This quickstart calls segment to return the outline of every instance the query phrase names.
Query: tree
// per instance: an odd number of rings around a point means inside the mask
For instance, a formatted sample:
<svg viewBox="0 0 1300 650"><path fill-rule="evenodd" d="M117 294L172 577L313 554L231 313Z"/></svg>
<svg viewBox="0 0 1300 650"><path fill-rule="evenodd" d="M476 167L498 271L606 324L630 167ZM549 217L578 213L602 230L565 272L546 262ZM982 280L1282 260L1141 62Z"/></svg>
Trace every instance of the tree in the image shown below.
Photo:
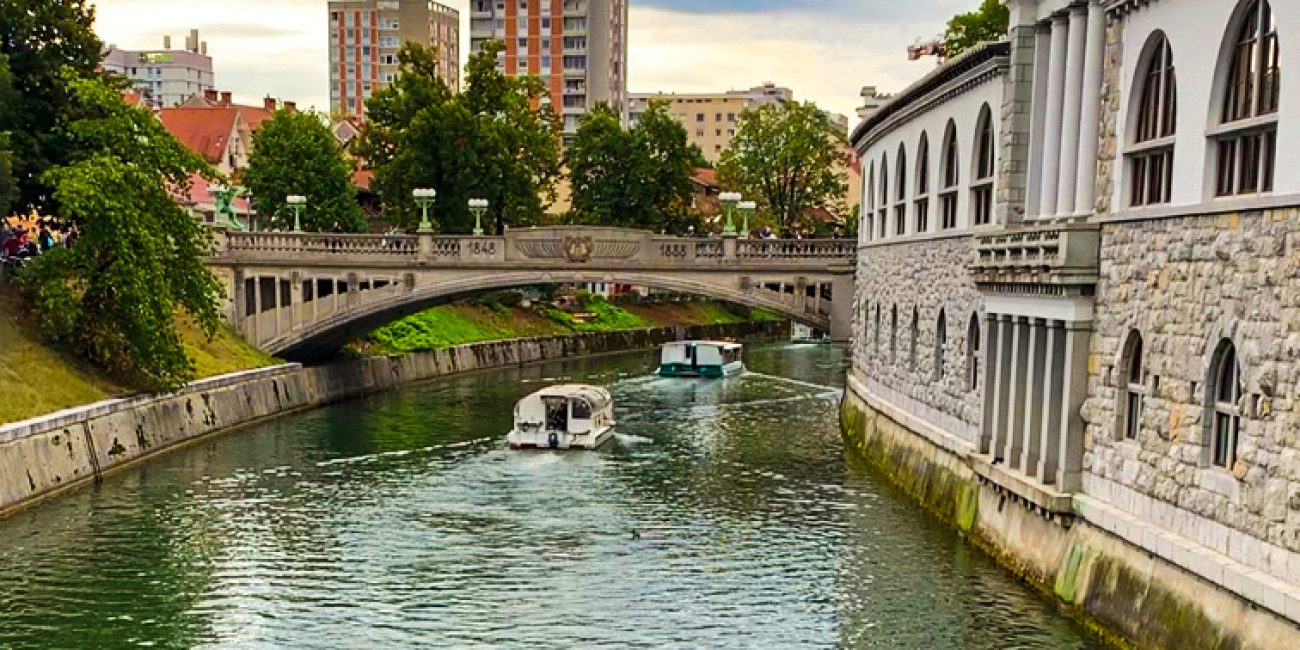
<svg viewBox="0 0 1300 650"><path fill-rule="evenodd" d="M0 127L11 134L13 173L18 185L20 205L33 205L52 213L51 188L46 182L44 172L54 166L64 164L74 155L67 125L72 119L73 103L66 81L71 78L97 76L103 45L93 32L94 11L86 0L12 0L0 3L0 55L7 57L14 92L0 98ZM74 71L70 77L61 73L65 68Z"/></svg>
<svg viewBox="0 0 1300 650"><path fill-rule="evenodd" d="M742 114L737 132L729 149L723 152L719 166L720 184L755 200L762 211L769 213L782 232L786 232L813 207L824 207L838 212L846 192L847 137L833 123L826 114L811 103L788 102L780 105L768 104Z"/></svg>
<svg viewBox="0 0 1300 650"><path fill-rule="evenodd" d="M346 232L365 231L366 223L356 198L356 192L351 183L352 165L344 156L335 138L321 116L315 113L279 110L254 135L249 164L243 175L243 183L249 190L259 215L283 229L292 227L294 215L286 208L285 199L292 194L307 197L307 206L302 215L301 226L308 231L330 231L336 223Z"/></svg>
<svg viewBox="0 0 1300 650"><path fill-rule="evenodd" d="M12 153L8 131L0 131L0 217L7 216L13 203L18 197L18 188L13 173ZM5 107L9 105L13 94L11 76L9 71L7 57L0 53L0 125L6 125L10 123L5 113Z"/></svg>
<svg viewBox="0 0 1300 650"><path fill-rule="evenodd" d="M977 10L955 16L949 21L945 37L944 55L950 59L955 57L981 42L1002 40L1007 36L1009 28L1009 9L999 0L983 0L980 6Z"/></svg>
<svg viewBox="0 0 1300 650"><path fill-rule="evenodd" d="M490 42L471 57L466 69L466 91L453 95L438 76L434 49L406 43L399 52L399 73L393 84L375 94L367 103L367 120L356 151L369 161L375 173L374 186L383 198L390 221L411 228L421 217L410 193L417 188L431 188L439 192L434 211L438 227L445 232L469 232L474 222L466 205L469 198L484 198L490 201L492 219L498 233L506 225L530 225L542 216L544 196L552 195L559 168L559 128L553 112L545 106L538 108L546 94L543 84L534 77L508 77L496 69L497 53L504 48L500 42Z"/></svg>
<svg viewBox="0 0 1300 650"><path fill-rule="evenodd" d="M661 102L655 102L632 130L623 130L618 115L606 104L599 105L585 116L567 153L573 197L573 209L578 219L587 223L661 231L683 232L690 223L691 180L694 170L705 163L699 148L689 143L685 130Z"/></svg>
<svg viewBox="0 0 1300 650"><path fill-rule="evenodd" d="M65 216L78 219L83 232L73 249L58 249L39 257L19 275L47 337L131 383L155 390L175 389L193 376L193 366L182 346L175 319L182 312L189 314L209 337L218 325L217 302L221 287L201 263L210 243L206 230L174 201L175 192L185 192L192 173L214 179L215 171L172 137L151 113L125 105L116 89L101 79L82 79L71 71L61 79L82 118L68 125L73 160L47 171L41 180L53 188Z"/></svg>

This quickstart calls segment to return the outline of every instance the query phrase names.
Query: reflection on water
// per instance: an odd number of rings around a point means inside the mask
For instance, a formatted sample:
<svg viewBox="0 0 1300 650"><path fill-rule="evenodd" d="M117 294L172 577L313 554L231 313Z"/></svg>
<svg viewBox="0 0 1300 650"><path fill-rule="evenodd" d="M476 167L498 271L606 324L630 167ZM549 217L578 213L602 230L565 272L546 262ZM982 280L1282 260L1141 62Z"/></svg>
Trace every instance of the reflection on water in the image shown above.
<svg viewBox="0 0 1300 650"><path fill-rule="evenodd" d="M285 418L192 447L0 523L0 647L102 647L134 644L167 647L589 647L593 646L979 648L1086 647L1078 628L844 455L835 420L843 373L839 353L828 346L770 346L749 351L749 374L721 381L669 381L652 377L653 355L633 354L472 375ZM619 421L617 436L598 453L511 453L502 447L516 399L551 381L612 384Z"/></svg>

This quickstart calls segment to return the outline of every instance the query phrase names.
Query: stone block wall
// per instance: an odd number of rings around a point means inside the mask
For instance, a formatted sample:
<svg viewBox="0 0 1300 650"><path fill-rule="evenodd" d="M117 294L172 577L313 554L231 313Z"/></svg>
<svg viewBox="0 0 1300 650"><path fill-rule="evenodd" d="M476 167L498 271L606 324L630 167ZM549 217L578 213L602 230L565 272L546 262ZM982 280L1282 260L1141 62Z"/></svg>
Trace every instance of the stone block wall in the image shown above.
<svg viewBox="0 0 1300 650"><path fill-rule="evenodd" d="M1102 230L1101 279L1097 289L1095 330L1090 359L1089 397L1082 411L1087 425L1084 492L1266 573L1300 585L1300 413L1295 396L1300 384L1300 209L1279 210L1108 223ZM1237 464L1227 470L1209 465L1210 421L1206 407L1214 349L1225 338L1234 342L1241 370L1243 400ZM1121 428L1125 342L1133 329L1143 336L1146 397L1138 439L1125 440Z"/></svg>
<svg viewBox="0 0 1300 650"><path fill-rule="evenodd" d="M858 262L854 322L855 370L910 412L975 445L982 412L981 390L968 386L968 331L972 318L982 312L983 300L966 268L972 254L969 235L866 247ZM940 309L945 315L946 344L942 354L942 373L936 370L936 334ZM891 317L894 307L898 314L898 332L891 332ZM915 358L912 353L913 327L916 331Z"/></svg>

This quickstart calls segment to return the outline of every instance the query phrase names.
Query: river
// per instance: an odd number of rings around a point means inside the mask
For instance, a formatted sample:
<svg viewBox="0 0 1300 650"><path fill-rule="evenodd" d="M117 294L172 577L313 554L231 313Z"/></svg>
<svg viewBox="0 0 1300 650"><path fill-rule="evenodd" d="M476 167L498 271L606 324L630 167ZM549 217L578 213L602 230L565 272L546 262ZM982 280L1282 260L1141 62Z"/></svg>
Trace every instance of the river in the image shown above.
<svg viewBox="0 0 1300 650"><path fill-rule="evenodd" d="M396 648L400 647L1093 648L1079 626L920 510L873 472L846 458L837 427L837 403L844 378L839 351L827 346L768 345L749 350L747 375L712 383L651 378L653 355L637 353L474 374L298 414L208 440L0 521L0 647ZM502 447L516 398L560 379L613 386L619 435L597 453L510 452Z"/></svg>

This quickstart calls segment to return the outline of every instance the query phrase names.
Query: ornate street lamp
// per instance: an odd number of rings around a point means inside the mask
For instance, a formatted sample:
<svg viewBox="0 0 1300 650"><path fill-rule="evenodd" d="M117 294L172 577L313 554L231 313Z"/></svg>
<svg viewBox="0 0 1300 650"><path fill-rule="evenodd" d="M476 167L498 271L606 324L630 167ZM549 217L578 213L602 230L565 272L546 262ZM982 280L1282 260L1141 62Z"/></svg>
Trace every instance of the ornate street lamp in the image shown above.
<svg viewBox="0 0 1300 650"><path fill-rule="evenodd" d="M297 233L302 232L301 227L301 213L307 204L307 197L300 195L290 195L285 198L287 204L294 214L294 219L292 232Z"/></svg>
<svg viewBox="0 0 1300 650"><path fill-rule="evenodd" d="M429 219L429 209L436 199L437 194L436 190L428 188L418 188L413 191L413 197L422 210L422 219L418 230L427 232L432 230L432 225Z"/></svg>
<svg viewBox="0 0 1300 650"><path fill-rule="evenodd" d="M736 205L740 202L742 198L741 194L734 192L725 192L719 195L719 199L725 205L726 221L723 233L725 235L736 235L737 233L734 222L733 216Z"/></svg>
<svg viewBox="0 0 1300 650"><path fill-rule="evenodd" d="M475 217L475 227L473 231L473 236L480 237L484 235L484 231L481 225L482 218L489 206L489 201L486 199L473 198L468 200L468 207Z"/></svg>
<svg viewBox="0 0 1300 650"><path fill-rule="evenodd" d="M742 228L740 232L740 237L748 237L750 229L750 220L757 208L756 202L752 201L741 201L737 206L741 213L743 221Z"/></svg>

